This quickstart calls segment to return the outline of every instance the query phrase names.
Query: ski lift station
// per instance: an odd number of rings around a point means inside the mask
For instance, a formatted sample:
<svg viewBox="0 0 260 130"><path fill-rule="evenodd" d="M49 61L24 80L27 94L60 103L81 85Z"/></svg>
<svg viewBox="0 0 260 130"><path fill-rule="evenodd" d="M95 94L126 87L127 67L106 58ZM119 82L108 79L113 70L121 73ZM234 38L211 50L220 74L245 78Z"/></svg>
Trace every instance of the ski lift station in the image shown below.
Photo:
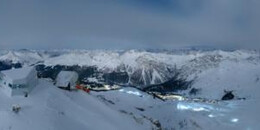
<svg viewBox="0 0 260 130"><path fill-rule="evenodd" d="M79 77L77 72L73 71L62 71L57 75L56 79L56 83L55 85L60 88L68 90L74 89L77 83L78 79L78 77Z"/></svg>
<svg viewBox="0 0 260 130"><path fill-rule="evenodd" d="M37 84L38 83L37 76L37 72L35 68L36 67L23 67L23 68L7 70L3 71L0 72L0 90L7 94L7 95L12 96L19 95L24 96L28 95L31 91Z"/></svg>

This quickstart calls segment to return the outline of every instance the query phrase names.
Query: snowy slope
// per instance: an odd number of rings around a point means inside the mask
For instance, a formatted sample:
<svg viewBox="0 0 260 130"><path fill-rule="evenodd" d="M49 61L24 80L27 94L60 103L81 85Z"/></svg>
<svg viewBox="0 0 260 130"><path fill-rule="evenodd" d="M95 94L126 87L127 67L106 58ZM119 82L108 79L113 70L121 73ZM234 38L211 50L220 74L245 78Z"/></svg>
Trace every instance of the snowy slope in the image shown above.
<svg viewBox="0 0 260 130"><path fill-rule="evenodd" d="M92 96L80 91L70 92L65 91L57 88L50 83L44 80L40 80L40 84L33 91L28 98L20 97L8 97L3 94L0 94L0 129L3 130L54 130L90 129L92 130L99 129L117 130L126 129L137 129L135 130L151 129L151 124L142 125L138 123L131 117L113 110ZM12 104L18 104L21 106L21 110L17 115L11 111Z"/></svg>
<svg viewBox="0 0 260 130"><path fill-rule="evenodd" d="M260 92L258 88L259 88L260 84L259 77L260 79L260 63L256 60L251 60L251 58L244 58L240 60L223 60L222 62L218 63L216 67L212 67L201 71L201 72L197 74L195 73L191 74L189 78L193 78L196 77L196 79L193 85L191 86L194 88L200 89L201 91L197 96L199 97L215 99L219 99L225 94L223 90L231 91L235 94L236 98L251 98L254 94L252 93L258 93Z"/></svg>
<svg viewBox="0 0 260 130"><path fill-rule="evenodd" d="M79 129L100 130L98 129L115 130L128 129L143 130L156 129L155 124L160 124L158 128L167 129L190 130L217 130L221 129L252 130L258 130L260 126L258 122L260 118L259 114L255 114L260 110L259 98L260 99L257 92L253 93L253 98L243 101L223 101L213 104L203 102L183 101L162 101L137 89L126 87L119 90L104 92L91 92L91 95L78 91L70 92L59 89L54 86L49 82L44 80L40 80L40 85L35 88L28 98L20 97L8 97L3 94L0 94L0 129L7 130L11 129L12 130L64 130ZM17 115L11 111L11 106L14 104L19 104L22 109ZM254 90L259 92L259 89Z"/></svg>
<svg viewBox="0 0 260 130"><path fill-rule="evenodd" d="M23 63L25 65L29 65L37 63L43 61L43 59L41 55L37 52L35 51L25 50L21 50L19 51L5 51L1 53L0 54L0 61L12 61L14 63Z"/></svg>
<svg viewBox="0 0 260 130"><path fill-rule="evenodd" d="M93 93L98 98L109 106L114 109L133 116L140 121L150 119L154 121L156 120L160 122L162 129L190 130L220 130L218 129L228 130L232 129L239 130L258 130L260 127L259 123L257 122L260 118L259 114L255 114L259 111L260 106L259 101L260 98L253 94L251 94L255 97L248 100L242 101L222 101L214 104L210 103L201 102L185 101L171 101L171 100L164 102L138 90L134 88L124 88L114 91ZM255 90L259 92L260 88Z"/></svg>

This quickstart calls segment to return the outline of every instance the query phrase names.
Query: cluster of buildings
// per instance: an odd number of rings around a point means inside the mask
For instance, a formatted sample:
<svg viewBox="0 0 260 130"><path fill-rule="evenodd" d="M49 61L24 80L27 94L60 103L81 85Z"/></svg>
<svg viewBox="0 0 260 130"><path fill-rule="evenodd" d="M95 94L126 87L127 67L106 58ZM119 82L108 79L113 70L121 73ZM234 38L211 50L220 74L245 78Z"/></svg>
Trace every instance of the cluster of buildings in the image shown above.
<svg viewBox="0 0 260 130"><path fill-rule="evenodd" d="M29 93L33 90L33 88L37 86L38 83L37 72L35 68L36 67L30 66L32 67L26 67L15 69L8 70L2 71L0 73L0 91L1 91L7 95L10 96L16 96L18 95L27 97ZM72 71L61 71L57 76L57 77L55 81L55 85L60 88L67 89L69 90L75 88L76 84L78 80L78 75L76 72Z"/></svg>

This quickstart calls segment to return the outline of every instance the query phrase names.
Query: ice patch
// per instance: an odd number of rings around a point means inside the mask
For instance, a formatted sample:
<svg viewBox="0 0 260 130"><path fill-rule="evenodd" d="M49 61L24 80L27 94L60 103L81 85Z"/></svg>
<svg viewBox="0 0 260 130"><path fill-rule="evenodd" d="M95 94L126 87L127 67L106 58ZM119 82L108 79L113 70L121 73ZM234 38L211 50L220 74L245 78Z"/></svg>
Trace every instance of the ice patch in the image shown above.
<svg viewBox="0 0 260 130"><path fill-rule="evenodd" d="M232 122L236 123L237 122L240 120L236 118L232 118L231 121Z"/></svg>

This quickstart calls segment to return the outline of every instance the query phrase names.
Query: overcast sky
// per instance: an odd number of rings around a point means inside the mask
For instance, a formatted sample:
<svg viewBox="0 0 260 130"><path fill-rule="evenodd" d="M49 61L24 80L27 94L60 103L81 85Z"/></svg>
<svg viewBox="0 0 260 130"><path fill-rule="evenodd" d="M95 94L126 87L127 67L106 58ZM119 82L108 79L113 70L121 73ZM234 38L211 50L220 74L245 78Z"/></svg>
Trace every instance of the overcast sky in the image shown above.
<svg viewBox="0 0 260 130"><path fill-rule="evenodd" d="M91 49L134 49L132 48L143 49L147 48L156 49L172 49L180 47L196 46L222 48L260 48L260 0L0 0L0 49Z"/></svg>

